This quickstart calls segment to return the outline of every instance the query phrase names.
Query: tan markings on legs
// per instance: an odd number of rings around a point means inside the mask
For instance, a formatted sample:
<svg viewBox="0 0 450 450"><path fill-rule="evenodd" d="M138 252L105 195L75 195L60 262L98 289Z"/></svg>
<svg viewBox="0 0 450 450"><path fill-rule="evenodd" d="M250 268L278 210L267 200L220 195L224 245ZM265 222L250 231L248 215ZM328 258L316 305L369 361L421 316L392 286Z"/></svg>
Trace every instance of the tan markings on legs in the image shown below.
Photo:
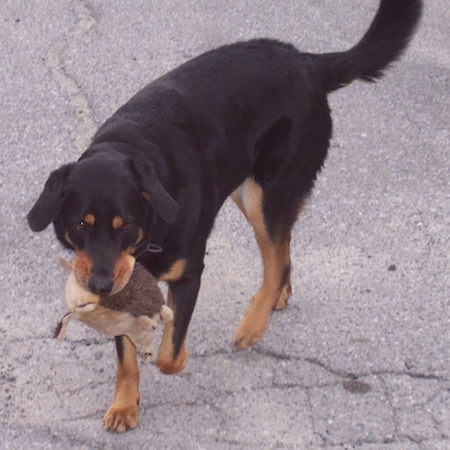
<svg viewBox="0 0 450 450"><path fill-rule="evenodd" d="M171 281L171 282L179 280L182 276L184 272L186 264L186 260L184 259L180 259L174 262L174 263L168 271L162 274L159 278L159 280L168 282Z"/></svg>
<svg viewBox="0 0 450 450"><path fill-rule="evenodd" d="M290 232L286 233L286 232L279 234L275 243L278 248L279 263L282 267L283 272L280 285L280 293L274 307L274 310L280 310L284 309L287 305L288 300L292 294L290 270L291 269L290 252Z"/></svg>
<svg viewBox="0 0 450 450"><path fill-rule="evenodd" d="M290 286L289 271L290 263L289 236L277 236L273 241L268 235L262 211L263 193L262 189L253 179L248 179L232 194L232 198L254 228L256 238L262 255L264 267L264 278L260 290L254 295L251 304L239 326L235 336L235 344L241 348L246 348L258 342L262 337L267 327L273 309L281 309L286 306L286 302L290 295Z"/></svg>
<svg viewBox="0 0 450 450"><path fill-rule="evenodd" d="M187 364L189 356L185 348L184 341L181 347L178 356L173 360L173 335L174 327L173 322L169 323L165 324L162 340L155 363L162 372L166 374L174 374L182 371Z"/></svg>
<svg viewBox="0 0 450 450"><path fill-rule="evenodd" d="M289 261L289 270L285 277L285 282L278 299L274 309L276 310L280 310L285 308L287 304L288 300L292 294L291 282L290 271L290 253L289 249L290 239L290 231L289 233L289 239L288 246L287 261ZM303 200L300 204L298 208L297 215L301 213L305 209L307 201Z"/></svg>
<svg viewBox="0 0 450 450"><path fill-rule="evenodd" d="M253 226L253 221L256 224L262 220L262 199L263 195L261 187L251 178L247 178L231 195L232 199L252 225Z"/></svg>
<svg viewBox="0 0 450 450"><path fill-rule="evenodd" d="M123 336L123 361L118 360L118 366L115 395L114 400L104 417L104 429L111 431L124 432L137 426L139 411L138 407L139 401L139 377L140 377L136 354L136 348L128 338Z"/></svg>
<svg viewBox="0 0 450 450"><path fill-rule="evenodd" d="M268 325L270 318L273 309L281 309L286 306L286 302L290 295L290 287L289 282L283 285L285 268L289 263L289 248L288 241L272 243L270 241L262 242L258 239L264 263L264 277L262 285L259 291L253 297L251 304L239 326L235 336L235 342L238 347L242 348L246 348L258 342L262 337Z"/></svg>
<svg viewBox="0 0 450 450"><path fill-rule="evenodd" d="M165 324L162 340L159 349L157 358L155 362L158 368L165 374L173 374L183 370L187 363L189 356L185 348L185 344L183 340L178 356L173 360L173 343L174 321ZM173 297L170 287L169 286L168 299L168 306L171 307L175 315Z"/></svg>
<svg viewBox="0 0 450 450"><path fill-rule="evenodd" d="M292 294L292 291L290 279L290 275L288 275L279 297L275 305L274 310L280 310L284 309L287 305L287 303Z"/></svg>

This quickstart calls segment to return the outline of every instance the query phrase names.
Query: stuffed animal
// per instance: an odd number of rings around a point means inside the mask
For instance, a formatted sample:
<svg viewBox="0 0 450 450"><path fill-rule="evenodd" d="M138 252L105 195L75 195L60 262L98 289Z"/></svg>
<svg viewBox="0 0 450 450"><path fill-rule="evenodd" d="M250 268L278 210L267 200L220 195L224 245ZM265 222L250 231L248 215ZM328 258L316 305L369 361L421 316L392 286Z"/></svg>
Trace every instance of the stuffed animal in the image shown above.
<svg viewBox="0 0 450 450"><path fill-rule="evenodd" d="M157 284L156 280L141 264L136 262L134 257L129 256L131 269L129 281L123 289L113 295L107 296L99 296L88 291L79 284L70 264L64 260L60 259L58 261L70 274L65 287L65 299L69 312L63 316L55 330L55 337L61 340L65 337L67 325L70 319L74 317L103 334L111 336L126 335L133 343L140 354L146 359L150 358L153 353L151 345L156 327L161 320L164 324L173 320L173 312L164 302L163 295Z"/></svg>

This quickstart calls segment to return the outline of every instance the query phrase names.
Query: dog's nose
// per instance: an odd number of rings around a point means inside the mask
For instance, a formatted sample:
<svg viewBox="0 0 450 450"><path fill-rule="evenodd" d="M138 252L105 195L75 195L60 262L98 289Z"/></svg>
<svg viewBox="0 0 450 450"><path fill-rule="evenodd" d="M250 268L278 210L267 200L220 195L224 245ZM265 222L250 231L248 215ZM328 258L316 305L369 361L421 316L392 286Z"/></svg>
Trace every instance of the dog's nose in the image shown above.
<svg viewBox="0 0 450 450"><path fill-rule="evenodd" d="M107 278L103 277L99 277L93 276L89 281L88 286L89 290L93 293L99 295L108 295L111 291L113 287L113 283Z"/></svg>

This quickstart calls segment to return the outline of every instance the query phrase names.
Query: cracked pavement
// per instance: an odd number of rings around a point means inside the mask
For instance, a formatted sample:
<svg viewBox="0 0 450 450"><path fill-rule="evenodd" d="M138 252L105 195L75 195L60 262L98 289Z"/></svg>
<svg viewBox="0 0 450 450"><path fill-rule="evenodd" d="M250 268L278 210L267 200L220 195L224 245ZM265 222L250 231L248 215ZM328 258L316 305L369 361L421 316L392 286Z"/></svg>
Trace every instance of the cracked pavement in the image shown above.
<svg viewBox="0 0 450 450"><path fill-rule="evenodd" d="M450 12L446 0L427 1L422 24L404 58L376 84L355 83L330 97L335 129L329 157L306 210L299 219L292 241L293 296L286 310L275 313L263 341L248 351L235 351L232 345L233 332L260 280L261 264L250 228L231 203L224 204L209 242L202 288L187 341L192 356L184 372L170 377L159 373L153 365L141 365L140 423L136 430L121 435L102 432L102 418L113 397L116 364L113 341L73 320L63 343L51 338L54 325L66 309L62 296L66 273L54 262L57 256L69 257L55 240L51 229L36 235L27 228L25 217L52 169L79 157L96 128L141 86L178 64L210 48L238 40L261 36L287 40L308 51L332 51L348 48L364 33L374 14L377 0L273 1L198 0L185 2L141 0L125 4L116 0L73 0L26 2L3 0L0 4L1 111L0 246L0 280L2 292L0 324L0 449L243 448L353 449L366 450L446 450L450 448L450 279L449 270L450 166L449 162L450 54Z"/></svg>

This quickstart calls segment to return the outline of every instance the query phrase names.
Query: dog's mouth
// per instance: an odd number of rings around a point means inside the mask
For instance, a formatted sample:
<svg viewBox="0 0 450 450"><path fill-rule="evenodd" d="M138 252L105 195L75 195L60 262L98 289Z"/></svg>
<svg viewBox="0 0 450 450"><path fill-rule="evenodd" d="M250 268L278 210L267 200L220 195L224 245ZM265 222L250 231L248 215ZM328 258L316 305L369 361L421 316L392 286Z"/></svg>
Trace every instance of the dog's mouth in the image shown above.
<svg viewBox="0 0 450 450"><path fill-rule="evenodd" d="M72 263L72 269L79 285L85 290L95 295L113 296L123 290L130 280L136 260L133 256L125 252L122 253L115 263L112 280L107 277L100 276L95 273L92 261L85 253L80 251Z"/></svg>

